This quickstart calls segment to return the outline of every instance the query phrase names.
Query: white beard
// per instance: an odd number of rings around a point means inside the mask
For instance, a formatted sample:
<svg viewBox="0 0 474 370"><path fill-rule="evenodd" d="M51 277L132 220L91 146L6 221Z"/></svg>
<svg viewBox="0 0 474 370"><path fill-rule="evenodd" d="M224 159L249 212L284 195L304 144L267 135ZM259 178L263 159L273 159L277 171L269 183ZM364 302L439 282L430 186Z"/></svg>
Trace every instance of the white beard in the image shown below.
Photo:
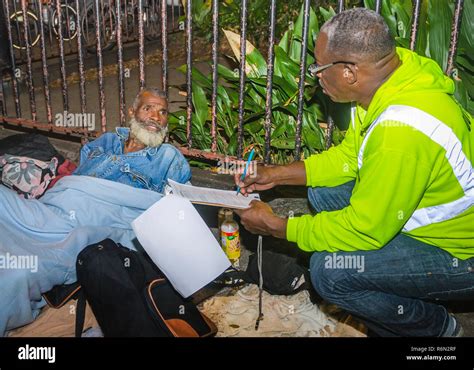
<svg viewBox="0 0 474 370"><path fill-rule="evenodd" d="M163 142L167 134L167 127L159 129L156 133L148 130L144 128L142 124L133 117L130 120L130 133L131 137L139 141L143 144L148 147L159 147Z"/></svg>

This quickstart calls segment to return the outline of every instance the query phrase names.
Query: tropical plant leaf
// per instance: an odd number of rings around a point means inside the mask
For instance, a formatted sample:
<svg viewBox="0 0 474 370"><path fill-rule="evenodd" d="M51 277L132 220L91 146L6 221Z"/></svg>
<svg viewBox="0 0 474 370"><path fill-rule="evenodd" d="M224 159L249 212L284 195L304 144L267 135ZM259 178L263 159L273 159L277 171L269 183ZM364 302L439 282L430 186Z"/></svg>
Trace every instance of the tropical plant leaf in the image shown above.
<svg viewBox="0 0 474 370"><path fill-rule="evenodd" d="M218 64L218 75L221 77L225 78L226 80L233 81L238 81L239 79L239 71L238 69L232 70L220 64Z"/></svg>
<svg viewBox="0 0 474 370"><path fill-rule="evenodd" d="M191 72L192 70L192 77L193 83L196 82L200 84L203 87L210 89L212 88L212 80L210 77L206 76L200 71L196 68L192 66ZM184 74L186 74L187 70L187 65L183 65L179 67L176 69Z"/></svg>
<svg viewBox="0 0 474 370"><path fill-rule="evenodd" d="M227 154L231 155L235 155L237 151L237 147L238 143L237 138L237 132L234 132L234 133L230 138L229 144L227 148Z"/></svg>
<svg viewBox="0 0 474 370"><path fill-rule="evenodd" d="M210 14L211 8L211 1L209 0L193 0L192 5L192 7L193 21L197 23L201 23L205 22L205 18ZM186 7L183 8L186 9Z"/></svg>
<svg viewBox="0 0 474 370"><path fill-rule="evenodd" d="M299 65L291 59L285 51L281 48L279 46L275 46L275 75L282 77L295 89L299 88L296 79L299 74Z"/></svg>
<svg viewBox="0 0 474 370"><path fill-rule="evenodd" d="M449 46L451 30L451 22L453 11L453 4L451 0L442 1L436 0L429 0L428 11L429 35L429 45L430 57L436 61L441 67L444 72L447 66L448 53L447 53Z"/></svg>
<svg viewBox="0 0 474 370"><path fill-rule="evenodd" d="M425 56L429 56L428 37L428 2L422 0L420 8L420 17L417 38L415 45L415 51L420 55Z"/></svg>
<svg viewBox="0 0 474 370"><path fill-rule="evenodd" d="M280 138L272 139L271 142L271 146L278 149L289 149L293 150L295 147L295 136L291 136L293 137L284 138Z"/></svg>
<svg viewBox="0 0 474 370"><path fill-rule="evenodd" d="M283 35L275 49L274 71L272 97L273 102L271 128L271 160L280 163L292 161L295 144L296 120L298 109L298 95L303 17L301 10L296 20ZM264 122L267 88L267 65L262 55L250 42L246 40L246 79L244 97L244 111L243 140L244 150L254 147L258 156L263 155L265 136ZM324 133L320 125L329 113L339 128L346 129L349 121L350 104L335 104L321 92L316 80L306 74L302 123L302 150L304 157L325 149ZM447 58L454 0L426 0L422 2L416 49L419 54L433 58L445 68ZM218 64L219 84L217 94L217 149L230 155L236 155L240 81L238 65L234 70ZM472 53L472 4L465 2L463 19L456 59L456 99L472 113L472 100L474 77L474 57ZM210 106L212 87L212 77L193 68L193 146L208 151L210 147ZM399 46L408 48L410 43L412 0L383 0L381 12ZM169 118L170 134L178 140L186 140L186 110ZM308 64L314 60L313 52L315 36L319 31L316 15L311 9L306 59ZM240 55L240 35L227 28L224 33L238 62ZM222 4L227 16L239 13L239 0L227 0ZM329 20L335 13L333 8L319 8L320 19ZM336 128L333 134L334 145L342 140L343 132ZM261 8L266 0L256 0L250 4L253 12ZM374 9L376 0L364 0L367 7ZM203 6L208 6L210 0L202 1ZM180 67L181 72L186 73L186 67ZM258 39L255 35L251 35L252 40Z"/></svg>
<svg viewBox="0 0 474 370"><path fill-rule="evenodd" d="M265 60L259 51L248 41L246 41L246 58L245 69L246 75L253 77L259 77L266 74L267 68ZM229 44L237 60L240 61L240 47L241 41L240 35L229 30L223 30Z"/></svg>
<svg viewBox="0 0 474 370"><path fill-rule="evenodd" d="M410 39L406 38L399 37L395 37L395 42L396 40L397 45L407 49L409 49L410 45Z"/></svg>
<svg viewBox="0 0 474 370"><path fill-rule="evenodd" d="M392 14L394 14L397 22L397 33L398 37L404 38L408 38L410 34L410 30L411 22L410 23L411 8L408 12L406 9L406 5L411 3L411 0L394 1L392 0Z"/></svg>
<svg viewBox="0 0 474 370"><path fill-rule="evenodd" d="M459 45L470 51L471 57L474 58L474 13L474 1L465 1L463 8L463 15L461 25L461 29L459 41Z"/></svg>
<svg viewBox="0 0 474 370"><path fill-rule="evenodd" d="M384 18L389 28L391 33L394 37L398 35L398 29L397 20L391 9L390 2L388 1L382 1L381 12L381 14ZM375 0L364 0L364 3L365 7L370 9L375 10Z"/></svg>
<svg viewBox="0 0 474 370"><path fill-rule="evenodd" d="M205 132L204 127L209 115L208 101L205 93L202 88L196 84L192 84L192 100L194 109L193 120L193 126L196 127L201 134Z"/></svg>
<svg viewBox="0 0 474 370"><path fill-rule="evenodd" d="M281 49L287 53L289 49L290 41L292 33L292 28L284 33L278 45Z"/></svg>
<svg viewBox="0 0 474 370"><path fill-rule="evenodd" d="M456 64L463 69L472 74L474 74L474 61L470 59L468 55L463 53L458 48L458 54L456 58Z"/></svg>
<svg viewBox="0 0 474 370"><path fill-rule="evenodd" d="M254 120L254 119L258 119L262 117L265 113L261 113L259 114L255 114L251 116L250 116L246 119L246 123L243 128L251 134L255 134L261 131L263 127L262 123L260 121L254 121ZM255 122L250 122L251 121L253 121Z"/></svg>
<svg viewBox="0 0 474 370"><path fill-rule="evenodd" d="M290 42L290 47L288 53L289 57L295 61L299 63L301 56L301 51L303 31L304 11L304 3L301 8L300 13L294 26L294 30L292 35L292 39ZM316 15L310 7L310 14L308 26L308 49L311 54L305 53L307 59L312 59L308 62L311 63L315 60L311 55L314 49L314 42L319 31L319 27Z"/></svg>
<svg viewBox="0 0 474 370"><path fill-rule="evenodd" d="M317 133L311 129L312 128L306 126L302 128L302 138L306 147L311 148L314 150L320 150L324 148L324 141L320 132Z"/></svg>
<svg viewBox="0 0 474 370"><path fill-rule="evenodd" d="M324 9L323 7L319 7L319 10L325 22L332 18L336 13L332 6L330 6L328 10Z"/></svg>

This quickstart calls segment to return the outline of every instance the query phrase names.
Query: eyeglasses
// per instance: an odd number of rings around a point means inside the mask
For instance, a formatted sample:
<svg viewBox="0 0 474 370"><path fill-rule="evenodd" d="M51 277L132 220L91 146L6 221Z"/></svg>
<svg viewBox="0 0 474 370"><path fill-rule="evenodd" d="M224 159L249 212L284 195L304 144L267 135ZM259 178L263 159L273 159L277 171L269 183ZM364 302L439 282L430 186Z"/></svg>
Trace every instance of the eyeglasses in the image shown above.
<svg viewBox="0 0 474 370"><path fill-rule="evenodd" d="M309 73L311 77L316 77L317 74L322 72L324 70L333 66L333 65L340 64L348 64L355 65L356 63L345 61L337 61L335 62L323 65L318 65L317 63L311 64L308 68L308 73Z"/></svg>

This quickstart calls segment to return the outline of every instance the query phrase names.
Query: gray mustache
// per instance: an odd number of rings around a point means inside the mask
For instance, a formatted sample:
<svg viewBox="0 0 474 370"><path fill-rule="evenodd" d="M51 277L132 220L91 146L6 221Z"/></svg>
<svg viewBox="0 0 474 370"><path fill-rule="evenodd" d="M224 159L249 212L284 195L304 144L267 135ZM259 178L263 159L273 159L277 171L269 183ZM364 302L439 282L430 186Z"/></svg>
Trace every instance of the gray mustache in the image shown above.
<svg viewBox="0 0 474 370"><path fill-rule="evenodd" d="M138 123L142 125L150 125L152 124L156 126L160 129L162 129L161 124L161 123L154 120L140 121L137 120Z"/></svg>

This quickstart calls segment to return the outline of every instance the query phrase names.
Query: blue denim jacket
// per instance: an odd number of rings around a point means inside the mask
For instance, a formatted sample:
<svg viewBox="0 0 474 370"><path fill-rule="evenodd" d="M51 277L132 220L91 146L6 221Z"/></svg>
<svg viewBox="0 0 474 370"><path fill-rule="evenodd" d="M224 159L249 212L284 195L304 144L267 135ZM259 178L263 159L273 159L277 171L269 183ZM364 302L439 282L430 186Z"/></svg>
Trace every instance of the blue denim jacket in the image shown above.
<svg viewBox="0 0 474 370"><path fill-rule="evenodd" d="M127 153L123 153L124 145L129 135L129 128L117 128L115 133L106 133L82 147L80 157L80 164L73 174L97 177L126 184L134 187L152 190L162 193L168 177L180 183L186 183L191 177L189 164L179 150L170 144L163 144L158 147L148 147L139 151Z"/></svg>

